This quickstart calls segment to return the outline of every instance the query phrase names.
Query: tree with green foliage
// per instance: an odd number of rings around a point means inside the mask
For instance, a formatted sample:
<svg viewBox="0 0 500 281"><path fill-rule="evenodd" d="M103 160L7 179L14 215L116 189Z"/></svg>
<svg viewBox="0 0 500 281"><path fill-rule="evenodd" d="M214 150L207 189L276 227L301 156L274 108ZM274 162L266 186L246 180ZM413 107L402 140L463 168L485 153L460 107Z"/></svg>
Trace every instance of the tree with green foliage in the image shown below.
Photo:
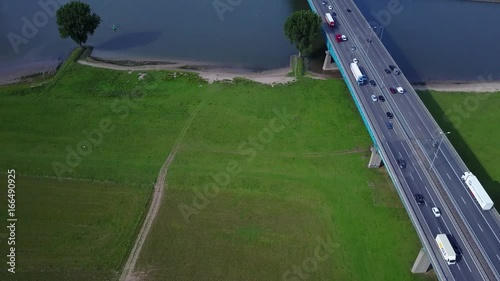
<svg viewBox="0 0 500 281"><path fill-rule="evenodd" d="M79 45L85 44L88 38L89 34L92 35L101 22L101 18L96 14L92 12L89 5L80 1L72 1L58 8L56 15L58 28L61 38L65 38L69 37Z"/></svg>
<svg viewBox="0 0 500 281"><path fill-rule="evenodd" d="M310 54L312 51L312 43L314 39L319 33L322 21L320 17L311 10L300 10L295 12L287 18L284 27L284 32L286 36L290 41L299 51L299 57L303 54L306 55Z"/></svg>

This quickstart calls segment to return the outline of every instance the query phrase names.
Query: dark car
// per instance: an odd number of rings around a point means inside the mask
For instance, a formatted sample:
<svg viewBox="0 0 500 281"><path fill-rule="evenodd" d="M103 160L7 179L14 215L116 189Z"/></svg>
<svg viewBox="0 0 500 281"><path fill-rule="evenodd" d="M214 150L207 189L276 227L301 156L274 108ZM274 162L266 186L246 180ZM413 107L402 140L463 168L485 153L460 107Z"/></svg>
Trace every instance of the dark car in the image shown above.
<svg viewBox="0 0 500 281"><path fill-rule="evenodd" d="M383 95L379 95L378 97L379 101L384 102L385 100L384 96Z"/></svg>
<svg viewBox="0 0 500 281"><path fill-rule="evenodd" d="M436 148L440 145L439 144L436 140L432 140L431 143L432 146Z"/></svg>
<svg viewBox="0 0 500 281"><path fill-rule="evenodd" d="M390 119L394 118L393 117L393 114L390 112L386 112L386 116Z"/></svg>
<svg viewBox="0 0 500 281"><path fill-rule="evenodd" d="M406 164L404 160L402 159L397 159L397 163L400 168L402 169L406 168Z"/></svg>
<svg viewBox="0 0 500 281"><path fill-rule="evenodd" d="M397 92L397 91L394 87L390 87L389 89L392 94L396 94Z"/></svg>
<svg viewBox="0 0 500 281"><path fill-rule="evenodd" d="M325 5L328 3L326 1L322 1L322 4Z"/></svg>
<svg viewBox="0 0 500 281"><path fill-rule="evenodd" d="M389 65L389 69L392 71L397 68L393 65Z"/></svg>
<svg viewBox="0 0 500 281"><path fill-rule="evenodd" d="M424 199L422 195L417 193L417 194L414 195L416 201L418 205L424 205L425 201L424 203Z"/></svg>
<svg viewBox="0 0 500 281"><path fill-rule="evenodd" d="M376 86L376 82L373 80L371 80L369 81L370 85L375 87Z"/></svg>
<svg viewBox="0 0 500 281"><path fill-rule="evenodd" d="M336 16L338 15L334 12L332 12L331 15L335 17Z"/></svg>
<svg viewBox="0 0 500 281"><path fill-rule="evenodd" d="M349 9L347 9L347 12L351 12L351 10Z"/></svg>
<svg viewBox="0 0 500 281"><path fill-rule="evenodd" d="M386 127L389 129L393 129L392 123L388 121L386 123Z"/></svg>
<svg viewBox="0 0 500 281"><path fill-rule="evenodd" d="M388 74L392 73L391 72L391 70L390 70L386 68L386 69L383 70Z"/></svg>

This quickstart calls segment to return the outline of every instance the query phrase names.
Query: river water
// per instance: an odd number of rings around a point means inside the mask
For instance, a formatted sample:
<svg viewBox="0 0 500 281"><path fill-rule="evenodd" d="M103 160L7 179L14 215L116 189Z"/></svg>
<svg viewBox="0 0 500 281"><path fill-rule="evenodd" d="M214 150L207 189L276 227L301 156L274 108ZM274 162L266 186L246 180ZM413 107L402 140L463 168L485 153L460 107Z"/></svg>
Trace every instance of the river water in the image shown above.
<svg viewBox="0 0 500 281"><path fill-rule="evenodd" d="M306 0L173 0L164 1L144 0L87 0L95 12L99 14L103 21L94 35L89 38L88 44L95 46L94 56L112 59L178 60L198 61L221 64L229 67L259 69L269 69L287 66L290 55L297 52L283 35L283 24L287 16L295 10L309 8ZM383 42L411 81L425 81L476 80L481 77L500 80L500 67L496 60L500 46L500 30L497 26L500 18L500 4L446 0L356 0L357 5L382 37ZM71 40L59 38L52 6L45 8L39 3L65 3L69 0L26 0L20 1L0 0L0 77L7 79L17 75L47 70L55 66L68 55L74 44ZM390 2L399 3L396 10L392 8ZM113 32L112 25L117 25L117 30ZM18 44L12 43L15 36Z"/></svg>

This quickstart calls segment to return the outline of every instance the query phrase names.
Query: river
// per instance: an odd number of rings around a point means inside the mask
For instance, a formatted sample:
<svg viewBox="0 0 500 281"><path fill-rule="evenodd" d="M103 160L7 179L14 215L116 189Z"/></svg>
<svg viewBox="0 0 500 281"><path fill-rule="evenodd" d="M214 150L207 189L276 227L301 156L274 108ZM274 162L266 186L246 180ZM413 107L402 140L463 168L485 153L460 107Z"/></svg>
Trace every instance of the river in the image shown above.
<svg viewBox="0 0 500 281"><path fill-rule="evenodd" d="M297 52L283 35L283 24L287 16L295 10L309 8L306 0L172 0L166 1L140 0L86 0L103 21L95 34L89 38L88 44L95 46L94 55L109 59L178 60L200 61L219 64L230 67L256 69L268 69L287 66L290 55ZM411 81L466 81L489 77L500 81L500 66L495 59L500 49L500 29L496 28L500 12L500 4L449 0L401 0L396 13L391 13L387 3L399 0L356 0L357 4L370 22L379 27L377 31L391 54ZM39 3L67 3L67 0L31 0L18 1L0 0L0 76L5 79L13 76L51 69L67 56L75 44L69 39L61 39L58 34L52 7L45 9ZM21 38L17 45L9 41L16 37ZM117 30L113 32L112 25L117 25Z"/></svg>

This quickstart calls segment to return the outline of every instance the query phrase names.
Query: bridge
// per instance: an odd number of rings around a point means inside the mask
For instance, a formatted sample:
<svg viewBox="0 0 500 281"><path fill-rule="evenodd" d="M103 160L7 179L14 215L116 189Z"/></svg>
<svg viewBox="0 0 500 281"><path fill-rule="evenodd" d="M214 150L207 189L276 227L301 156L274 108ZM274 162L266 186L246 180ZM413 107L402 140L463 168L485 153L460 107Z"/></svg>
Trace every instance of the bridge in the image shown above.
<svg viewBox="0 0 500 281"><path fill-rule="evenodd" d="M323 19L322 27L328 49L325 61L325 67L329 64L332 57L340 71L373 141L372 154L368 167L380 167L382 162L387 170L423 246L411 270L415 273L423 273L429 271L431 264L439 280L500 280L500 216L495 208L484 210L477 204L460 177L469 170L443 132L424 105L403 73L395 74L391 71L384 71L391 65L399 68L362 14L352 0L308 0L311 9ZM448 264L442 256L435 240L436 234L447 234L459 253L456 264ZM359 85L350 70L350 65L355 58L372 84ZM325 20L326 12L332 14L335 21L335 26L332 30ZM423 195L425 204L419 205L414 198L415 193ZM336 42L336 34L346 35L347 41ZM441 217L436 217L430 208L437 207L441 210ZM389 89L402 87L406 92L393 94ZM403 159L406 167L402 168L398 160ZM372 99L372 95L376 95L378 102ZM385 101L378 99L381 95Z"/></svg>

